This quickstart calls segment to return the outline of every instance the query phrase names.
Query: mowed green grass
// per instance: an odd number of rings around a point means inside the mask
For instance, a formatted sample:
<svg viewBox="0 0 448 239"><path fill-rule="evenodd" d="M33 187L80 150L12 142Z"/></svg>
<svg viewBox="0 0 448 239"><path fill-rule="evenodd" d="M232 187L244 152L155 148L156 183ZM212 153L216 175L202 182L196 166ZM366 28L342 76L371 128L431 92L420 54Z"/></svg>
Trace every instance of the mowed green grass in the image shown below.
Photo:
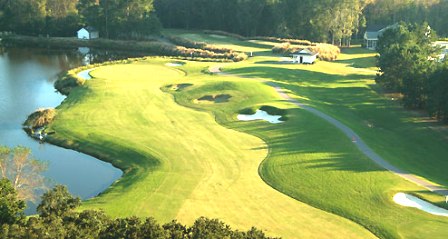
<svg viewBox="0 0 448 239"><path fill-rule="evenodd" d="M335 128L317 117L280 99L272 89L254 79L204 75L200 73L210 65L206 63L189 62L181 68L187 75L162 66L163 60L152 60L145 62L101 68L93 73L97 78L72 94L61 107L61 112L53 127L57 130L59 139L68 138L66 143L111 162L126 170L125 176L102 195L86 203L86 208L103 208L114 216L135 215L142 216L151 215L162 221L177 218L186 223L201 215L221 218L235 227L243 229L253 225L286 238L365 238L371 236L366 230L334 215L318 210L273 191L260 180L257 169L267 184L286 194L310 205L351 219L383 238L445 238L448 233L448 222L446 218L429 215L412 208L404 208L393 203L392 196L397 192L413 193L442 205L442 198L379 168L357 150L351 141ZM446 155L442 144L433 143L443 141L445 133L431 129L439 125L425 122L420 126L420 116L401 109L400 105L377 94L373 89L375 71L373 53L358 49L350 49L335 62L319 62L313 66L283 65L277 64L278 58L268 53L268 44L263 45L256 56L242 63L225 65L224 69L230 72L276 82L290 91L291 95L335 117L355 130L377 152L395 164L444 185L447 181L440 172L433 174L443 163L437 156ZM265 122L237 122L235 112L244 108L267 104L288 109L288 122L278 125L272 125ZM232 94L230 102L219 104L194 104L195 98L218 94ZM428 166L412 153L422 156L426 153L418 144L423 142L435 152ZM165 85L189 82L194 85L181 91L170 91ZM200 39L217 38L226 43L221 37L185 32L186 36ZM237 44L243 46L248 43L233 39L228 45ZM431 175L420 174L426 169Z"/></svg>
<svg viewBox="0 0 448 239"><path fill-rule="evenodd" d="M372 234L362 227L342 217L319 210L285 195L268 186L258 175L259 166L269 151L266 143L257 137L224 127L216 122L215 117L211 112L213 105L191 105L197 108L204 107L200 110L179 105L165 86L180 83L190 83L194 85L177 93L204 91L224 92L233 95L229 102L222 105L231 109L280 101L274 90L263 84L238 78L209 76L199 73L210 64L189 62L178 70L163 66L167 60L151 59L141 62L100 67L91 73L95 78L72 92L58 109L58 116L51 128L56 131L54 142L94 155L123 169L125 173L121 179L101 195L84 203L84 208L100 208L113 216L151 216L162 222L178 219L181 223L190 224L199 216L204 216L221 219L235 228L246 230L252 225L264 230L270 235L288 238L374 238ZM175 98L180 102L184 99L180 95Z"/></svg>
<svg viewBox="0 0 448 239"><path fill-rule="evenodd" d="M448 175L445 170L448 166L448 150L446 146L448 142L448 135L444 126L430 121L420 113L406 110L395 100L382 96L375 91L377 87L374 82L375 72L372 68L372 62L374 62L374 54L366 55L365 50L349 50L349 54L342 54L338 62L319 62L313 65L288 65L270 64L269 58L272 62L275 57L265 57L251 64L245 63L230 65L226 68L232 73L250 77L259 77L276 82L289 91L292 96L336 118L353 129L381 156L398 167L413 173L443 186L448 186ZM440 196L439 203L444 199Z"/></svg>
<svg viewBox="0 0 448 239"><path fill-rule="evenodd" d="M217 115L218 121L230 128L256 135L266 141L270 149L269 157L263 162L260 172L263 178L276 189L311 205L351 219L366 227L381 238L445 238L448 231L448 219L431 215L412 208L406 208L396 205L392 200L393 195L398 192L412 193L425 190L380 168L369 159L365 157L345 135L332 125L310 113L293 105L280 101L268 101L259 99L255 105L247 105L251 102L231 102L223 104L207 105L195 105L192 100L206 94L217 94L221 92L231 93L236 86L232 84L223 85L220 81L210 83L198 88L174 93L179 103L194 108L199 108L212 111ZM252 122L240 122L235 119L235 113L242 108L256 106L264 103L278 107L288 109L288 122L273 125L262 121ZM253 84L257 84L257 80L253 79Z"/></svg>

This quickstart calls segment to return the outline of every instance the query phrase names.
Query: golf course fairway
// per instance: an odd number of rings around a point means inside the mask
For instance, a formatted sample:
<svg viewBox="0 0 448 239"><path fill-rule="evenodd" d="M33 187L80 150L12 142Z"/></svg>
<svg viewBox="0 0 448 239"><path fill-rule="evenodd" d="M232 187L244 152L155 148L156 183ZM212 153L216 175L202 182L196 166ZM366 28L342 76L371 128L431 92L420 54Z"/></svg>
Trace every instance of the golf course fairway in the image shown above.
<svg viewBox="0 0 448 239"><path fill-rule="evenodd" d="M326 112L334 112L322 101L312 101L315 92L331 89L330 74L318 71L333 71L340 78L347 76L343 70L353 70L340 63L320 62L306 70L290 66L253 64L258 62L271 62L276 58L268 55L253 58L249 61L228 66L230 72L248 77L210 75L204 72L214 63L186 61L185 65L174 67L165 66L171 59L163 58L149 58L124 64L101 66L89 73L94 77L83 86L74 89L58 109L57 118L49 127L56 132L50 139L53 143L78 150L112 163L124 171L123 177L102 194L83 203L85 209L101 209L114 217L133 216L151 216L163 223L176 219L185 224L190 224L199 216L218 218L235 228L244 230L254 226L265 231L268 235L292 238L445 238L448 231L448 219L435 216L410 208L401 207L393 202L392 197L397 192L417 193L424 194L425 190L379 167L361 153L345 135L326 121L281 98L274 89L260 79L275 81L293 93L301 92L302 100ZM265 121L240 122L236 118L241 110L249 108L256 110L265 105L287 110L287 120L280 124L271 124ZM230 95L228 102L198 104L196 100L205 96ZM298 74L308 77L306 81L295 82L292 77ZM371 69L366 69L359 79L371 78ZM356 54L342 56L345 61L356 61ZM357 131L359 127L354 122L342 121ZM183 84L188 87L172 87ZM436 198L429 193L428 198Z"/></svg>

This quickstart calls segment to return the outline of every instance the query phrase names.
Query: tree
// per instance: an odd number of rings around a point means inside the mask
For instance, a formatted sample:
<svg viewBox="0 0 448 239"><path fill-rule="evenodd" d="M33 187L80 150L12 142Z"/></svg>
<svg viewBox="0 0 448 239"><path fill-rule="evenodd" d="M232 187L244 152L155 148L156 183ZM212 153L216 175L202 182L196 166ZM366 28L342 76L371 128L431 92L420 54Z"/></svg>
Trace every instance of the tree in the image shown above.
<svg viewBox="0 0 448 239"><path fill-rule="evenodd" d="M0 226L4 224L13 224L18 222L24 218L24 210L26 205L24 201L17 198L17 193L9 180L5 178L0 179ZM3 154L4 149L0 148L0 154Z"/></svg>
<svg viewBox="0 0 448 239"><path fill-rule="evenodd" d="M19 199L26 200L35 201L38 197L39 192L46 189L45 179L41 172L46 171L46 164L41 161L31 158L31 153L30 149L20 146L16 147L12 150L4 146L0 146L0 169L1 177L11 180L13 188L17 190Z"/></svg>
<svg viewBox="0 0 448 239"><path fill-rule="evenodd" d="M430 115L444 122L444 123L448 123L448 93L447 95L448 89L448 61L445 61L443 64L439 65L435 72L431 75L429 79L428 94L428 110Z"/></svg>
<svg viewBox="0 0 448 239"><path fill-rule="evenodd" d="M51 190L45 193L42 197L42 202L37 206L37 211L41 217L51 219L60 218L79 206L80 206L81 200L77 197L73 197L68 191L67 187L62 185L57 185Z"/></svg>

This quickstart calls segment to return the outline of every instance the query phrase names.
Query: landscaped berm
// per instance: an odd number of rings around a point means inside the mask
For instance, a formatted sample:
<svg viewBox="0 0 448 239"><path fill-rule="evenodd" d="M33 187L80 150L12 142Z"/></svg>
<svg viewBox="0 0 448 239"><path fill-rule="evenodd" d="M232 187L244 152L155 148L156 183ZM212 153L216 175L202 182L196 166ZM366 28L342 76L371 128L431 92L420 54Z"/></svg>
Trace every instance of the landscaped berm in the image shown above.
<svg viewBox="0 0 448 239"><path fill-rule="evenodd" d="M334 62L320 61L313 65L277 64L279 57L269 52L273 43L204 36L204 40L215 39L214 45L225 44L227 39L240 48L250 48L255 56L244 62L224 64L220 68L228 75L206 74L205 70L217 63L191 62L174 66L166 65L173 60L165 58L148 58L126 64L101 66L90 72L92 79L72 90L67 99L58 107L55 121L48 126L55 133L48 138L53 143L76 149L112 163L124 171L123 177L99 196L83 203L83 208L100 208L112 216L153 216L162 223L175 219L188 225L200 216L220 219L237 229L247 230L252 226L262 229L270 236L290 238L446 238L448 234L448 218L395 204L392 197L398 192L412 194L443 207L444 198L397 176L378 166L365 156L346 135L325 120L283 98L268 82L273 82L286 90L289 96L337 119L354 130L379 154L394 165L444 186L448 185L448 176L441 171L448 166L448 148L430 142L446 142L442 133L416 126L414 114L401 110L398 104L382 97L370 88L376 71L369 63L374 62L374 55L359 49L348 49ZM236 116L246 109L261 109L277 109L286 120L280 124L271 124L263 120L239 121ZM196 102L208 95L213 103L201 104ZM232 96L222 103L217 103L215 99L221 95ZM201 33L190 33L184 37L201 38Z"/></svg>

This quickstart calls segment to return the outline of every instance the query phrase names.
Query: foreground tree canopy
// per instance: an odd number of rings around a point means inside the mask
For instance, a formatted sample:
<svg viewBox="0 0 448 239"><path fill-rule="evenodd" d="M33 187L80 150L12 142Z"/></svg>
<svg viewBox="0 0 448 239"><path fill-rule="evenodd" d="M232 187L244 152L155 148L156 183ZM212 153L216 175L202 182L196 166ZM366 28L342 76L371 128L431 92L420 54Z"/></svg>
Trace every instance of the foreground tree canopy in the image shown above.
<svg viewBox="0 0 448 239"><path fill-rule="evenodd" d="M377 49L379 53L378 64L381 73L376 77L376 82L382 86L385 90L402 94L403 98L403 104L406 108L417 109L427 109L430 115L443 121L448 123L448 109L446 92L448 85L448 61L439 58L440 49L432 45L434 33L427 24L411 24L401 23L395 27L387 30L384 33L379 39Z"/></svg>
<svg viewBox="0 0 448 239"><path fill-rule="evenodd" d="M33 35L72 36L80 27L89 25L99 29L103 38L138 38L148 34L158 33L161 27L159 18L165 28L203 29L220 30L236 33L247 36L270 36L291 37L322 42L330 42L348 46L353 35L361 37L367 26L386 26L401 21L422 23L426 21L444 37L448 32L445 21L448 17L448 1L442 0L415 1L409 0L285 0L129 0L0 0L0 31L11 31L22 34Z"/></svg>
<svg viewBox="0 0 448 239"><path fill-rule="evenodd" d="M65 186L58 185L43 195L42 200L37 210L40 215L25 220L23 212L25 205L24 201L18 199L17 194L9 180L4 178L0 180L0 235L4 238L38 238L42 239L46 238L50 239L55 238L97 238L106 239L119 238L138 239L142 238L159 239L181 239L190 238L195 239L224 238L247 239L262 239L269 238L260 230L253 228L246 232L241 232L236 230L232 230L228 225L216 219L210 219L202 217L197 219L191 227L187 227L175 221L162 225L158 224L153 218L142 219L135 217L112 219L102 212L93 210L75 211L80 204L80 199L74 197L70 194Z"/></svg>

